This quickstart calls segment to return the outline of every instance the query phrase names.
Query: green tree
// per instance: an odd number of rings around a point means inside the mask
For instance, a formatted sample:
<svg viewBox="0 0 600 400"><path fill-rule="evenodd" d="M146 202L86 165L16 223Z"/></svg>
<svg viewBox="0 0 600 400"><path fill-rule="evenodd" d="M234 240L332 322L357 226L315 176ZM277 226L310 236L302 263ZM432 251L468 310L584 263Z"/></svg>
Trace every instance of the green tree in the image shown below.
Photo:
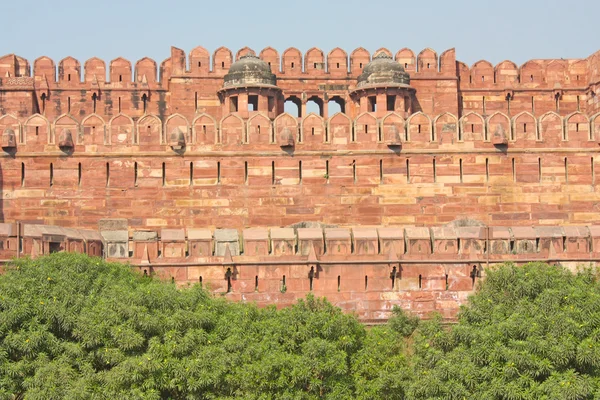
<svg viewBox="0 0 600 400"><path fill-rule="evenodd" d="M113 264L81 255L62 253L34 260L17 260L0 279L0 398L47 399L117 398L122 399L315 399L319 398L342 399L352 398L354 390L351 372L351 356L361 348L366 332L354 317L346 315L324 300L309 297L288 309L278 311L273 307L259 310L255 305L233 303L211 297L198 286L179 290L173 285L137 275L121 264Z"/></svg>

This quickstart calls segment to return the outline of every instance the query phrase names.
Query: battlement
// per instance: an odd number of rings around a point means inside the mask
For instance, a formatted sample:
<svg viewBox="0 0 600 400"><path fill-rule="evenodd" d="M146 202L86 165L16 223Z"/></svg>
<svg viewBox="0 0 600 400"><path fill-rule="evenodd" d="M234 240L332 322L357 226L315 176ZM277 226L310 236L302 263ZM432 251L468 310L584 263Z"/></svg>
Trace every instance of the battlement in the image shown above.
<svg viewBox="0 0 600 400"><path fill-rule="evenodd" d="M542 261L557 263L574 270L582 266L596 264L600 257L600 226L530 227L499 227L448 225L441 227L305 227L233 229L184 229L130 230L126 219L100 220L100 232L39 225L21 225L22 231L12 224L0 224L0 244L3 257L22 255L37 256L60 251L83 252L92 255L101 255L103 245L105 255L112 261L127 262L144 276L155 276L178 284L199 283L214 293L239 301L252 301L262 305L275 303L281 306L292 304L310 292L325 296L336 305L358 314L361 319L380 321L388 318L394 303L423 317L436 310L447 318L454 318L459 307L473 290L477 281L485 276L485 269L505 261L521 262Z"/></svg>
<svg viewBox="0 0 600 400"><path fill-rule="evenodd" d="M32 71L29 60L13 54L0 57L0 77L33 77L50 82L76 85L80 83L130 83L165 84L173 76L201 76L212 75L221 77L226 74L233 62L248 54L256 55L269 64L273 73L292 76L303 75L317 76L321 75L357 77L376 54L383 53L393 58L402 65L406 71L417 76L431 74L459 75L463 84L479 87L497 83L548 85L558 84L586 86L596 68L589 68L596 60L597 54L581 59L532 59L519 66L508 59L494 66L489 61L481 60L469 67L464 63L456 60L455 49L446 50L440 55L429 47L417 53L407 47L394 53L383 47L371 53L362 47L355 49L349 54L341 48L335 48L325 55L324 50L314 47L303 53L295 48L288 48L281 55L275 48L267 47L258 53L247 46L234 53L229 48L221 47L210 54L208 50L199 46L186 55L183 50L171 47L171 56L160 63L160 68L157 62L146 56L134 63L122 57L107 62L96 57L91 58L83 63L83 70L80 62L72 57L67 57L57 62L43 55L34 61Z"/></svg>
<svg viewBox="0 0 600 400"><path fill-rule="evenodd" d="M599 259L600 192L596 176L600 139L600 51L586 58L567 60L531 60L520 66L506 60L495 66L483 59L470 67L457 60L454 48L444 52L380 49L373 53L361 48L349 54L338 48L326 54L316 47L308 51L264 49L257 55L252 49L207 51L199 46L187 54L176 47L161 65L146 57L133 64L122 57L108 63L95 57L82 64L69 56L57 64L46 56L32 62L11 54L0 59L0 224L3 257L77 251L130 263L142 273L155 274L178 283L199 282L235 300L287 306L312 290L366 319L386 319L395 303L423 316L436 309L452 318L482 273L482 266L504 261L557 260L570 267ZM306 223L321 224L326 228L304 228ZM469 220L467 228L455 221Z"/></svg>

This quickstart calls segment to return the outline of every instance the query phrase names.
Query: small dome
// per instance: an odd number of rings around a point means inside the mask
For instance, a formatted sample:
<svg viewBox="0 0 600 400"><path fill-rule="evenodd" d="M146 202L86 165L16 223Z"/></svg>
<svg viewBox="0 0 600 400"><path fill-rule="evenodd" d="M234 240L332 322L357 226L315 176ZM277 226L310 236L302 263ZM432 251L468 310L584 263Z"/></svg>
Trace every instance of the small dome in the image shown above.
<svg viewBox="0 0 600 400"><path fill-rule="evenodd" d="M369 86L385 86L389 85L402 86L408 86L410 83L410 79L409 75L399 63L394 60L384 52L381 52L375 56L372 61L365 66L362 73L358 78L357 88Z"/></svg>
<svg viewBox="0 0 600 400"><path fill-rule="evenodd" d="M228 72L224 78L224 88L240 86L276 86L276 76L272 73L269 64L254 55L250 53L241 57L239 60L232 64Z"/></svg>

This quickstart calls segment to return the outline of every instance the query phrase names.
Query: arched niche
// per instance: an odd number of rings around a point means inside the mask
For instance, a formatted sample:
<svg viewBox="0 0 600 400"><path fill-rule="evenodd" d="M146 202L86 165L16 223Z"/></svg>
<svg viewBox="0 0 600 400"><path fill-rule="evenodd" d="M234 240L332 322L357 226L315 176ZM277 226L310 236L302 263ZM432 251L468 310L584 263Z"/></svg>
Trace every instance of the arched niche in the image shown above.
<svg viewBox="0 0 600 400"><path fill-rule="evenodd" d="M379 125L377 122L377 118L372 114L374 113L364 112L357 117L354 122L354 126L352 138L352 142L363 143L375 143L381 140L379 133Z"/></svg>
<svg viewBox="0 0 600 400"><path fill-rule="evenodd" d="M189 124L187 120L183 115L179 114L172 114L165 122L164 143L168 143L171 134L176 130L178 130L184 133L186 144L193 144L191 135L190 133Z"/></svg>
<svg viewBox="0 0 600 400"><path fill-rule="evenodd" d="M424 143L431 142L433 138L432 131L432 122L430 117L422 112L418 112L413 114L408 118L407 123L407 131L408 135L407 140L411 142L422 142Z"/></svg>
<svg viewBox="0 0 600 400"><path fill-rule="evenodd" d="M489 140L496 135L502 136L508 139L512 136L511 129L510 118L505 114L500 112L496 112L489 117L486 122L486 132L487 136L485 140Z"/></svg>
<svg viewBox="0 0 600 400"><path fill-rule="evenodd" d="M112 118L109 122L108 144L114 146L129 146L137 142L137 137L134 136L134 122L132 118L124 114L118 114Z"/></svg>
<svg viewBox="0 0 600 400"><path fill-rule="evenodd" d="M325 128L325 123L322 117L313 113L311 113L302 119L301 124L301 134L300 143L323 143L326 141Z"/></svg>
<svg viewBox="0 0 600 400"><path fill-rule="evenodd" d="M225 145L239 145L244 142L245 134L245 126L244 122L238 115L234 114L229 114L224 117L220 122L221 139L220 142Z"/></svg>
<svg viewBox="0 0 600 400"><path fill-rule="evenodd" d="M192 142L199 145L213 145L218 142L217 127L218 126L216 120L211 116L204 113L197 116L193 121L193 135Z"/></svg>
<svg viewBox="0 0 600 400"><path fill-rule="evenodd" d="M79 122L72 116L67 114L63 114L54 121L53 128L54 133L53 134L54 141L51 141L53 144L56 139L60 137L61 133L65 131L70 131L72 136L73 141L77 144L83 144L83 136L82 136Z"/></svg>
<svg viewBox="0 0 600 400"><path fill-rule="evenodd" d="M455 143L458 139L459 133L459 124L458 118L454 115L450 113L446 112L436 117L434 121L434 136L435 140L442 144L451 144Z"/></svg>
<svg viewBox="0 0 600 400"><path fill-rule="evenodd" d="M104 119L100 116L96 114L91 114L84 118L82 122L83 141L82 142L86 145L90 144L101 145L108 144L108 140L106 133L106 125Z"/></svg>
<svg viewBox="0 0 600 400"><path fill-rule="evenodd" d="M525 111L520 113L513 117L512 122L512 135L511 140L522 141L534 141L538 140L539 136L537 129L538 124L536 119L534 115Z"/></svg>
<svg viewBox="0 0 600 400"><path fill-rule="evenodd" d="M327 138L332 144L337 145L346 145L350 142L351 138L352 125L352 121L346 114L338 113L329 118L327 123L328 127L329 138Z"/></svg>
<svg viewBox="0 0 600 400"><path fill-rule="evenodd" d="M469 141L467 142L481 141L481 142L485 140L485 119L479 114L474 112L470 112L461 117L460 122L459 141Z"/></svg>
<svg viewBox="0 0 600 400"><path fill-rule="evenodd" d="M561 116L555 112L547 112L540 117L538 121L538 138L548 145L560 146L560 144L564 138L564 133L563 120Z"/></svg>
<svg viewBox="0 0 600 400"><path fill-rule="evenodd" d="M162 123L159 117L155 115L146 114L137 121L137 139L136 143L141 147L154 147L165 143L165 140L162 128Z"/></svg>
<svg viewBox="0 0 600 400"><path fill-rule="evenodd" d="M28 146L47 145L53 143L51 135L50 122L43 116L39 114L34 114L27 119L23 125L24 131L22 137L22 142Z"/></svg>
<svg viewBox="0 0 600 400"><path fill-rule="evenodd" d="M301 139L297 137L298 135L298 120L291 115L287 113L283 113L277 117L274 121L274 125L275 139L277 140L278 137L281 137L282 133L287 129L294 133L297 142Z"/></svg>
<svg viewBox="0 0 600 400"><path fill-rule="evenodd" d="M399 136L401 141L406 141L406 126L404 118L400 115L394 112L392 112L387 114L382 118L381 123L381 135L383 136L383 140L388 143L395 143L397 139L397 136Z"/></svg>
<svg viewBox="0 0 600 400"><path fill-rule="evenodd" d="M250 144L269 144L273 143L273 132L271 120L264 113L257 112L248 119L247 126L247 135L245 143Z"/></svg>

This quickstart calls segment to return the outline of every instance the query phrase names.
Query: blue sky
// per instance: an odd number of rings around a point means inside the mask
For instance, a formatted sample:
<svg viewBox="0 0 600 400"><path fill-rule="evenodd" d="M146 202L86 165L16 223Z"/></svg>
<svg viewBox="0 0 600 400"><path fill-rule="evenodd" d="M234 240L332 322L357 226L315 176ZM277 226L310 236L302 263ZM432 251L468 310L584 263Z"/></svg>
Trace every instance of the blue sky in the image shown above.
<svg viewBox="0 0 600 400"><path fill-rule="evenodd" d="M464 0L445 1L335 0L254 0L217 0L210 2L183 0L86 0L43 0L13 1L5 0L0 8L3 16L0 26L0 54L16 53L32 61L42 55L50 56L57 62L70 54L82 63L95 55L107 61L122 56L134 62L147 55L159 63L169 56L171 44L187 51L200 44L212 53L217 47L226 46L233 51L248 45L257 51L270 45L281 53L292 45L304 52L315 45L326 52L337 46L349 52L361 46L372 52L385 46L394 52L407 46L417 52L429 46L440 54L446 49L456 47L458 59L470 65L483 58L495 64L507 58L519 64L531 58L583 58L600 49L600 0L573 1L541 0L470 1Z"/></svg>

